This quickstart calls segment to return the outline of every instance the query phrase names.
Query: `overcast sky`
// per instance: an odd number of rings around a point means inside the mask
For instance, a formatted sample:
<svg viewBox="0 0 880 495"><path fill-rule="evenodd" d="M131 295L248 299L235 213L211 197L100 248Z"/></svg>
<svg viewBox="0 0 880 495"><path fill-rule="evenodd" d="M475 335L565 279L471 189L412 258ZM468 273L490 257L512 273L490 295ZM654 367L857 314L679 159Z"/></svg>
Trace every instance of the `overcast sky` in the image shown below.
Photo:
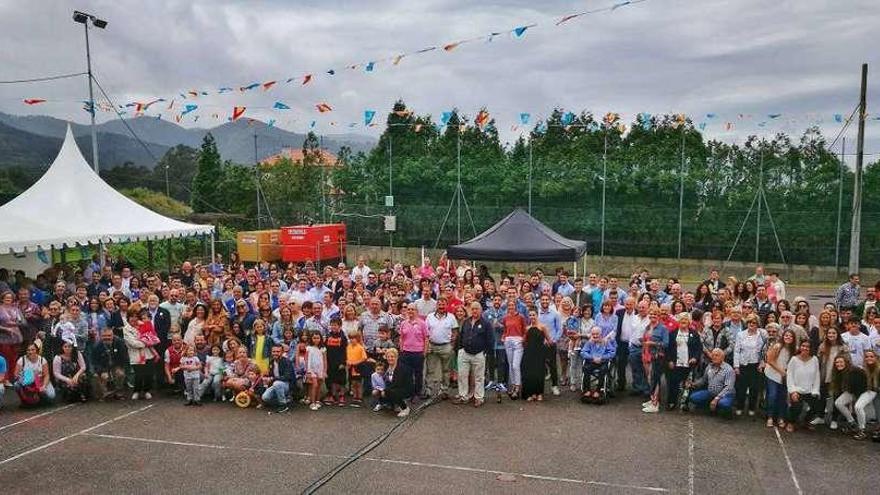
<svg viewBox="0 0 880 495"><path fill-rule="evenodd" d="M225 120L234 105L248 105L247 115L263 119L276 118L278 126L302 132L313 119L328 133L346 132L349 122L362 122L364 108L385 112L398 97L418 112L436 115L455 106L471 116L486 105L506 140L513 140L519 113L528 112L536 119L557 106L571 111L620 112L627 122L637 113L684 112L700 123L708 112L719 115L705 129L710 136L734 143L748 134L781 131L798 134L818 118L829 140L840 130L832 115L850 113L858 100L860 63L869 62L869 113L880 108L880 52L877 35L880 24L880 2L874 0L825 1L821 0L654 0L553 25L564 14L615 4L616 0L564 1L385 0L381 1L81 0L0 0L0 80L80 71L85 68L83 28L70 19L74 7L108 19L108 29L91 33L96 77L119 103L172 96L192 88L208 90L276 79L280 82L273 90L198 97L199 110L182 122L190 126L193 115L200 115L199 126L213 126ZM88 118L78 102L87 96L85 78L28 85L0 85L0 111L18 114L42 113L83 122ZM519 40L504 34L491 43L473 42L448 53L441 50L403 59L400 64L378 63L373 72L345 70L346 66L531 23L538 23ZM869 152L880 152L880 120L868 121ZM283 84L285 78L315 73L310 85ZM313 106L320 101L329 103L335 111L319 116ZM271 106L277 100L293 107L286 112L257 109ZM50 102L32 107L22 104L22 98L47 98ZM156 106L150 113L173 119L173 112ZM380 130L359 127L354 132L377 135ZM323 75L331 67L338 74L331 78ZM855 143L855 125L848 136ZM766 115L783 114L772 122Z"/></svg>

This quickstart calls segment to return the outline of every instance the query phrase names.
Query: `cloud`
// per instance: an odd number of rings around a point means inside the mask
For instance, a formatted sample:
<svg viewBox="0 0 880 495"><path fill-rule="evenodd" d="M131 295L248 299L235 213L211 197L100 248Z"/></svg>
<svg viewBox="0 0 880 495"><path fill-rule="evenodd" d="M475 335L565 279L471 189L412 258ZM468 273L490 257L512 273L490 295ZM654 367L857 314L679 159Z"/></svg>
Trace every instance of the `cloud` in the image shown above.
<svg viewBox="0 0 880 495"><path fill-rule="evenodd" d="M843 5L816 0L771 3L755 0L652 0L608 13L586 16L557 27L552 24L564 14L614 3L608 2L426 0L316 1L153 0L149 2L94 0L77 7L108 19L108 29L91 33L96 76L119 103L175 94L190 89L211 89L279 79L272 92L237 93L200 98L202 113L228 113L233 105L247 105L252 116L272 118L272 102L280 100L293 107L275 125L300 130L311 121L360 122L364 108L386 110L400 97L418 112L436 114L456 106L471 115L486 105L508 141L516 138L509 130L521 111L544 116L556 105L573 111L620 112L629 121L639 112L717 113L722 117L706 133L725 140L741 140L747 132L801 132L808 124L805 114L825 115L825 134L837 134L832 114L850 112L858 97L859 64L867 62L880 69L873 30L880 24L880 7L875 0L854 0ZM72 22L69 1L0 3L0 36L4 79L76 71L84 68L84 45L81 26ZM0 86L0 112L41 113L82 121L87 118L79 102L87 96L84 79L25 86ZM397 67L380 61L373 72L344 70L348 64L379 60L403 52L531 23L539 23L519 40L500 35L492 43L473 42L448 53L442 50L403 59ZM795 117L762 129L755 122L738 124L732 132L723 131L724 115L780 113ZM285 78L315 73L315 80L307 86L281 83ZM43 97L54 101L37 108L23 107L22 98ZM318 117L312 109L320 100L334 105L334 112ZM869 103L880 97L880 76L874 75L869 90ZM880 124L869 124L869 142L880 148ZM338 75L330 77L323 72L333 67ZM198 125L213 124L203 116ZM379 127L361 132L379 133Z"/></svg>

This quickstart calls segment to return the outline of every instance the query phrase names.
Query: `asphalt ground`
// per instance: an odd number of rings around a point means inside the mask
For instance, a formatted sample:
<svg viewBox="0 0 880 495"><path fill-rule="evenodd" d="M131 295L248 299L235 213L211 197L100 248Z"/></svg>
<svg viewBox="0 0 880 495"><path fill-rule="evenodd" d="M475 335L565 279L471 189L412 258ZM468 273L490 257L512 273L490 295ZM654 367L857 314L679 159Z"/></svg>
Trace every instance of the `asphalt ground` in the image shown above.
<svg viewBox="0 0 880 495"><path fill-rule="evenodd" d="M760 418L722 419L701 414L666 412L654 415L642 414L638 398L620 397L603 406L582 405L570 391L541 403L505 400L495 404L493 394L481 409L444 402L429 405L402 422L392 415L361 409L326 407L313 413L300 405L281 415L241 408L215 402L198 409L183 406L179 398L159 397L152 401L95 402L33 410L17 409L9 396L0 415L0 485L5 493L242 493L301 492L325 477L319 493L701 493L874 493L880 484L880 446L821 429L790 434L765 427ZM328 480L325 475L344 462L350 464ZM355 457L368 444L376 448ZM385 441L375 441L393 429Z"/></svg>

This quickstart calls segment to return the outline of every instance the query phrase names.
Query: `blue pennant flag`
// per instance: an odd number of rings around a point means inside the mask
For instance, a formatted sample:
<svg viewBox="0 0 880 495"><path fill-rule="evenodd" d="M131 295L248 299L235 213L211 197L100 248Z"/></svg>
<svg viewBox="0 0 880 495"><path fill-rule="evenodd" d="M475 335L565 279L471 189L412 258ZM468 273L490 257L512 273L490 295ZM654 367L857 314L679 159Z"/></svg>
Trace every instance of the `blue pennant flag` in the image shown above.
<svg viewBox="0 0 880 495"><path fill-rule="evenodd" d="M520 116L519 114L521 124L525 125L529 123L530 118L530 114L528 113L520 113Z"/></svg>
<svg viewBox="0 0 880 495"><path fill-rule="evenodd" d="M37 256L40 261L41 262L45 264L49 264L49 260L46 251L41 248L37 248Z"/></svg>
<svg viewBox="0 0 880 495"><path fill-rule="evenodd" d="M442 125L447 125L452 116L452 112L442 112L441 114L441 118L440 120Z"/></svg>
<svg viewBox="0 0 880 495"><path fill-rule="evenodd" d="M274 103L273 107L274 109L283 110L288 110L291 108L290 107L282 102L279 101Z"/></svg>
<svg viewBox="0 0 880 495"><path fill-rule="evenodd" d="M706 122L701 122L698 126L700 130L705 130L706 126L707 126Z"/></svg>
<svg viewBox="0 0 880 495"><path fill-rule="evenodd" d="M187 114L197 109L199 105L193 104L186 104L184 109L181 113L180 115L182 116Z"/></svg>
<svg viewBox="0 0 880 495"><path fill-rule="evenodd" d="M267 127L271 128L274 127L276 120L274 119L270 119L268 122Z"/></svg>
<svg viewBox="0 0 880 495"><path fill-rule="evenodd" d="M373 71L375 66L375 62L371 62L373 61L369 62L368 62L365 67L365 72L371 72Z"/></svg>
<svg viewBox="0 0 880 495"><path fill-rule="evenodd" d="M327 74L332 76L336 74L335 70L331 69L326 71Z"/></svg>
<svg viewBox="0 0 880 495"><path fill-rule="evenodd" d="M310 124L310 128L314 129L316 125L316 121L312 120Z"/></svg>
<svg viewBox="0 0 880 495"><path fill-rule="evenodd" d="M544 122L540 122L537 127L536 130L538 133L542 134L546 132L547 130L547 124Z"/></svg>
<svg viewBox="0 0 880 495"><path fill-rule="evenodd" d="M365 126L369 126L372 122L376 113L376 111L372 110L365 110L364 113L364 124Z"/></svg>
<svg viewBox="0 0 880 495"><path fill-rule="evenodd" d="M781 116L781 114L777 113L771 113L773 114L768 114L768 117L771 119L775 119Z"/></svg>
<svg viewBox="0 0 880 495"><path fill-rule="evenodd" d="M521 27L517 27L512 30L513 35L517 38L519 38L523 37L525 33L530 26L519 26Z"/></svg>
<svg viewBox="0 0 880 495"><path fill-rule="evenodd" d="M837 113L839 114L834 114L834 118L835 122L840 123L842 123L844 119L842 114Z"/></svg>
<svg viewBox="0 0 880 495"><path fill-rule="evenodd" d="M707 113L706 116L706 118L711 119L713 119L717 117L717 114L713 113Z"/></svg>
<svg viewBox="0 0 880 495"><path fill-rule="evenodd" d="M571 112L567 112L561 116L561 123L566 126L571 124L575 118L575 114Z"/></svg>

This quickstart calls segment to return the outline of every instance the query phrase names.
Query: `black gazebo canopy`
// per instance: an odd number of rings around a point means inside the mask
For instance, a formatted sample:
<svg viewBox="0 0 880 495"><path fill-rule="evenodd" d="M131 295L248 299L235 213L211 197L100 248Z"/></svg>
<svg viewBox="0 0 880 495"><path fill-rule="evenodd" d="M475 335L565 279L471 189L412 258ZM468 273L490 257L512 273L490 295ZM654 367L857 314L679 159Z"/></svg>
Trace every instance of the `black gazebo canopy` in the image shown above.
<svg viewBox="0 0 880 495"><path fill-rule="evenodd" d="M538 262L553 261L577 261L586 253L586 242L568 239L563 237L534 218L521 208L517 208L507 216L476 237L461 244L448 247L447 256L453 259Z"/></svg>

